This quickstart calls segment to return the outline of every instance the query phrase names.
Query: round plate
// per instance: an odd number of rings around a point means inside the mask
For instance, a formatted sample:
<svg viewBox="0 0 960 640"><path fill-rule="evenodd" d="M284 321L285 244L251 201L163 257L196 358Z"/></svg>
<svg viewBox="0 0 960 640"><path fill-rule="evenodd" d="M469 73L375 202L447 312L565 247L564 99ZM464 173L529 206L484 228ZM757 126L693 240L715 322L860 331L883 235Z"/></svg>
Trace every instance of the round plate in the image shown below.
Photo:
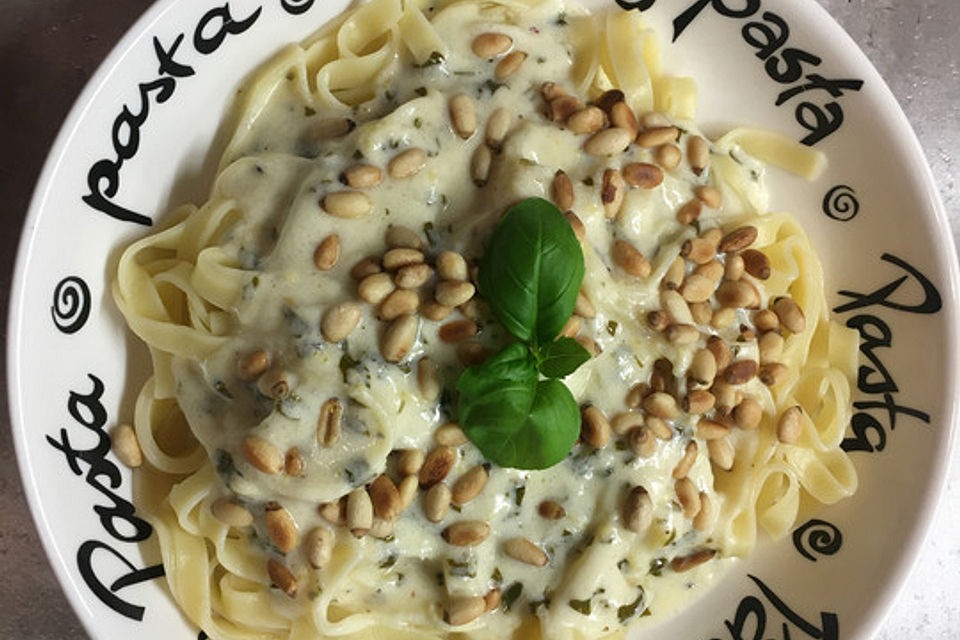
<svg viewBox="0 0 960 640"><path fill-rule="evenodd" d="M695 77L700 88L700 122L710 135L742 123L769 128L814 145L827 154L831 167L813 184L771 172L772 206L798 215L824 259L828 294L836 319L860 331L861 363L852 424L844 444L860 473L860 490L853 498L815 513L782 541L764 543L685 613L665 623L669 638L868 638L874 633L918 550L942 486L957 410L957 305L957 256L933 180L909 125L886 86L851 40L815 2L590 0L591 8L639 11L658 29L671 72ZM204 200L225 134L217 128L242 78L284 44L304 38L345 7L347 0L232 0L160 0L126 35L90 82L65 123L40 179L23 233L12 295L8 351L14 436L24 484L47 553L73 606L92 638L193 639L200 632L185 621L167 594L150 531L130 502L130 474L109 454L108 428L131 417L133 397L150 370L144 349L128 334L108 292L118 251L177 203Z"/></svg>

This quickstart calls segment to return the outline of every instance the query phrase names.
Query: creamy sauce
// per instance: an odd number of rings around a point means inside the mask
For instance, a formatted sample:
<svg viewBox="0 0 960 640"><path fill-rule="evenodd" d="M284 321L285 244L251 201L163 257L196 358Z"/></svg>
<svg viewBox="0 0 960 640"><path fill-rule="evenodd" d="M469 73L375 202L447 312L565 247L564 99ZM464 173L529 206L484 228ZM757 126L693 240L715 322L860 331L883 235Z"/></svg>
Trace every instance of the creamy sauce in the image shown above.
<svg viewBox="0 0 960 640"><path fill-rule="evenodd" d="M256 539L269 551L262 515L266 502L278 502L291 513L301 533L328 524L316 510L387 472L397 479L390 454L397 449L431 450L434 428L456 418L452 392L462 368L455 347L438 339L440 323L421 318L415 347L399 364L387 363L378 347L384 324L376 318L376 305L363 304L360 323L343 343L327 343L320 334L321 317L331 305L357 299L356 282L347 273L358 260L385 252L384 234L389 225L403 225L420 233L430 257L450 249L475 262L487 234L507 205L530 196L548 197L556 169L566 170L575 186L575 211L586 226L584 290L597 308L596 318L583 320L581 335L594 339L603 351L565 380L579 403L592 403L609 415L625 411L625 398L634 384L649 381L655 359L665 357L682 373L698 345L673 346L643 323L643 311L659 308L659 281L694 228L676 223L675 212L705 180L682 164L656 190L630 189L619 217L607 221L598 193L604 169L634 161L651 162L649 151L635 147L609 161L582 153L583 139L542 116L541 83L568 79L572 55L557 3L546 3L512 26L483 22L473 5L443 12L434 23L440 33L454 34L444 63L416 69L400 59L374 99L349 114L357 127L340 139L316 141L311 133L318 122L333 115L306 111L292 80L281 80L215 189L233 200L240 219L226 230L222 248L242 268L258 272L245 290L228 343L204 361L176 360L177 398L191 426L220 469L224 495L235 496L256 515ZM403 613L416 625L438 625L448 595L482 595L496 585L514 601L462 628L479 637L504 636L531 612L542 617L544 637L598 636L650 615L659 620L683 607L708 583L720 559L683 573L670 570L669 560L703 547L717 548L709 532L697 532L678 506L671 474L693 434L696 417L683 415L671 423L676 434L648 458L637 457L614 440L599 450L580 443L562 463L541 472L494 468L482 493L435 525L423 516L422 493L398 518L388 539L354 539L344 527L336 528L337 544L359 558L347 580L315 571L297 596L306 606L312 598L329 598L353 610ZM428 152L426 167L411 179L390 179L368 190L374 211L359 220L328 215L319 204L326 193L342 189L341 172L359 161L384 168L397 153L414 146ZM495 63L475 56L469 48L474 36L487 31L506 32L529 56L521 70L501 84L492 80ZM490 113L503 106L515 117L485 188L471 181L470 163ZM260 348L289 376L291 395L277 403L237 377L238 358ZM284 452L296 446L306 463L301 477L260 472L245 459L240 444L249 435L262 436ZM626 486L645 486L654 504L654 524L642 535L626 530L620 516ZM653 274L641 280L616 269L609 252L614 239L628 240L652 261ZM479 130L466 141L450 127L449 98L460 92L476 98ZM459 519L489 522L493 535L477 547L451 547L439 534ZM338 397L344 405L342 436L327 449L317 444L316 424L323 402ZM549 564L534 568L503 555L502 540L524 535L547 552ZM418 391L415 364L425 354L438 363L444 392L439 401L424 401ZM332 271L317 271L312 256L320 239L339 233L343 252ZM481 308L479 340L494 350L507 342L505 331ZM704 446L688 477L718 500ZM485 460L471 443L461 446L448 483ZM544 499L561 503L567 515L557 522L538 516L537 507ZM768 391L757 382L744 390L772 407ZM719 213L704 211L702 228L719 225ZM430 283L419 291L425 301L433 293ZM734 342L739 321L723 337ZM303 566L296 554L289 554L288 565ZM677 375L681 397L685 382Z"/></svg>

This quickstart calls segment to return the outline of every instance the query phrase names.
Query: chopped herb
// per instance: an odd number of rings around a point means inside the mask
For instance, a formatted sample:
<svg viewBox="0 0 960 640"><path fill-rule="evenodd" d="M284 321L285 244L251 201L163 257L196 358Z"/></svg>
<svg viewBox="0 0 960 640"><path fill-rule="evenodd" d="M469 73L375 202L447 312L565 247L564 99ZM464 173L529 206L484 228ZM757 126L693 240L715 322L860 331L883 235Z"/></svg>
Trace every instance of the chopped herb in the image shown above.
<svg viewBox="0 0 960 640"><path fill-rule="evenodd" d="M606 328L609 335L611 336L615 336L619 326L618 322L611 320L607 324Z"/></svg>
<svg viewBox="0 0 960 640"><path fill-rule="evenodd" d="M307 595L308 599L312 601L317 599L321 594L321 591L318 586L318 588L310 590Z"/></svg>
<svg viewBox="0 0 960 640"><path fill-rule="evenodd" d="M391 554L384 559L379 562L378 566L382 569L388 569L394 566L398 559L398 554Z"/></svg>
<svg viewBox="0 0 960 640"><path fill-rule="evenodd" d="M426 87L420 86L422 87L417 87L414 91L418 96L423 97L427 95L428 91Z"/></svg>
<svg viewBox="0 0 960 640"><path fill-rule="evenodd" d="M353 158L355 160L361 160L365 157L361 150L358 149L354 151Z"/></svg>
<svg viewBox="0 0 960 640"><path fill-rule="evenodd" d="M476 75L475 72L471 71L454 71L454 75L461 76L472 76Z"/></svg>
<svg viewBox="0 0 960 640"><path fill-rule="evenodd" d="M503 577L501 572L499 568L495 567L491 576L491 580L497 583L501 583L503 581Z"/></svg>
<svg viewBox="0 0 960 640"><path fill-rule="evenodd" d="M618 568L621 572L630 567L630 562L626 558L622 558L617 564Z"/></svg>
<svg viewBox="0 0 960 640"><path fill-rule="evenodd" d="M555 24L559 26L564 26L568 25L567 17L565 12L561 12L555 21Z"/></svg>
<svg viewBox="0 0 960 640"><path fill-rule="evenodd" d="M260 282L260 280L259 276L254 276L252 280L251 281L251 286L255 288L259 286Z"/></svg>
<svg viewBox="0 0 960 640"><path fill-rule="evenodd" d="M233 399L234 397L228 388L225 382L221 380L219 380L214 383L214 389L221 395L229 399Z"/></svg>
<svg viewBox="0 0 960 640"><path fill-rule="evenodd" d="M547 609L549 609L551 602L550 598L545 594L542 599L534 601L529 601L529 610L531 615L536 615L537 609L541 606Z"/></svg>
<svg viewBox="0 0 960 640"><path fill-rule="evenodd" d="M523 585L519 582L514 582L503 592L501 600L501 605L504 611L509 612L515 602L522 593Z"/></svg>
<svg viewBox="0 0 960 640"><path fill-rule="evenodd" d="M515 488L514 495L514 501L517 507L522 505L525 495L525 485L520 485Z"/></svg>
<svg viewBox="0 0 960 640"><path fill-rule="evenodd" d="M642 588L636 600L630 604L621 606L618 609L618 621L622 624L629 620L631 618L636 615L637 610L643 601L644 597L644 593Z"/></svg>
<svg viewBox="0 0 960 640"><path fill-rule="evenodd" d="M240 475L235 466L232 456L226 451L218 448L215 453L215 458L216 470L222 477L227 478L235 474Z"/></svg>
<svg viewBox="0 0 960 640"><path fill-rule="evenodd" d="M392 101L396 98L395 94L389 89L385 91L385 97L388 101Z"/></svg>
<svg viewBox="0 0 960 640"><path fill-rule="evenodd" d="M491 94L495 94L497 90L508 85L504 82L498 82L491 79L487 79L481 84L480 91L481 95L484 89L488 90Z"/></svg>
<svg viewBox="0 0 960 640"><path fill-rule="evenodd" d="M442 571L437 573L435 577L436 581L438 587L444 587L446 580L445 575Z"/></svg>
<svg viewBox="0 0 960 640"><path fill-rule="evenodd" d="M418 118L415 118L413 122L414 126L417 130L421 128L423 123L421 118L417 117Z"/></svg>
<svg viewBox="0 0 960 640"><path fill-rule="evenodd" d="M430 55L427 60L422 63L412 65L416 68L420 68L421 69L429 67L443 64L445 62L445 58L442 53L437 51L433 51Z"/></svg>
<svg viewBox="0 0 960 640"><path fill-rule="evenodd" d="M312 108L308 106L307 105L304 109L304 113L305 117L310 117L315 115L316 111Z"/></svg>
<svg viewBox="0 0 960 640"><path fill-rule="evenodd" d="M547 58L542 56L538 56L535 61L539 64L544 64L547 60Z"/></svg>
<svg viewBox="0 0 960 640"><path fill-rule="evenodd" d="M339 362L339 368L341 372L344 384L348 382L348 375L349 371L358 368L361 363L354 359L345 350Z"/></svg>
<svg viewBox="0 0 960 640"><path fill-rule="evenodd" d="M572 599L568 601L568 605L573 609L582 615L589 616L592 610L591 598L582 600Z"/></svg>
<svg viewBox="0 0 960 640"><path fill-rule="evenodd" d="M446 562L448 568L448 572L450 576L466 578L474 578L477 574L477 569L476 562L472 560L462 561L458 561L451 559L447 559Z"/></svg>
<svg viewBox="0 0 960 640"><path fill-rule="evenodd" d="M592 176L588 176L582 180L582 183L586 186L591 187L595 184L594 180Z"/></svg>
<svg viewBox="0 0 960 640"><path fill-rule="evenodd" d="M400 141L395 139L391 139L389 142L389 146L391 149L395 149L399 148L400 145Z"/></svg>

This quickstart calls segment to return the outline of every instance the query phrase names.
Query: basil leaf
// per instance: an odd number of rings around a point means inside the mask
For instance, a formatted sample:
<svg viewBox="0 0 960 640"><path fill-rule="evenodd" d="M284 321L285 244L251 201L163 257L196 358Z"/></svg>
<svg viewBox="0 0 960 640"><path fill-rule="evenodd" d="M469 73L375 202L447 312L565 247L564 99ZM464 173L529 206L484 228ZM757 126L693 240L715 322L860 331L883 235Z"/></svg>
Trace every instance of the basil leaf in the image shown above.
<svg viewBox="0 0 960 640"><path fill-rule="evenodd" d="M480 265L479 276L480 291L498 319L512 335L535 346L553 341L572 314L585 270L582 250L569 224L556 206L542 198L529 198L512 207L495 227Z"/></svg>
<svg viewBox="0 0 960 640"><path fill-rule="evenodd" d="M549 378L562 378L572 373L581 365L590 359L590 353L575 340L567 337L562 337L541 349L539 368L540 373Z"/></svg>
<svg viewBox="0 0 960 640"><path fill-rule="evenodd" d="M563 383L557 380L538 380L535 360L526 347L518 342L508 346L485 363L466 369L458 382L460 397L459 420L465 433L487 458L504 467L528 469L542 469L554 465L565 457L574 445L579 434L579 411L573 396Z"/></svg>

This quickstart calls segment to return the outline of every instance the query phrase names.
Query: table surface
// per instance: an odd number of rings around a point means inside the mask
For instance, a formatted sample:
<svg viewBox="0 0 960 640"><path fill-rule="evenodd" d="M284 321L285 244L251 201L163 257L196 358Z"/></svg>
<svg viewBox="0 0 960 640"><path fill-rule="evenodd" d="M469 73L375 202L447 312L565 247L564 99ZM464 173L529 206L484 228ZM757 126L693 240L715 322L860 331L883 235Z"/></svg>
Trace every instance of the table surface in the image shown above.
<svg viewBox="0 0 960 640"><path fill-rule="evenodd" d="M0 140L8 152L0 155L0 194L11 228L22 223L37 176L61 123L82 87L124 32L150 4L151 0L2 0L4 18L0 23L0 77L6 78L0 97ZM955 165L960 138L960 4L957 0L819 0L862 48L887 81L913 125L935 175L949 217L954 240L960 240L960 198ZM0 524L0 638L26 638L44 640L87 637L64 597L44 555L25 502L14 455L5 394L0 396ZM960 579L960 464L956 448L946 490L923 552L876 639L957 640L960 636L960 601L956 598ZM0 312L5 319L18 233L9 233L0 238ZM0 376L0 389L6 385L5 361ZM44 615L38 615L38 603L43 603Z"/></svg>

